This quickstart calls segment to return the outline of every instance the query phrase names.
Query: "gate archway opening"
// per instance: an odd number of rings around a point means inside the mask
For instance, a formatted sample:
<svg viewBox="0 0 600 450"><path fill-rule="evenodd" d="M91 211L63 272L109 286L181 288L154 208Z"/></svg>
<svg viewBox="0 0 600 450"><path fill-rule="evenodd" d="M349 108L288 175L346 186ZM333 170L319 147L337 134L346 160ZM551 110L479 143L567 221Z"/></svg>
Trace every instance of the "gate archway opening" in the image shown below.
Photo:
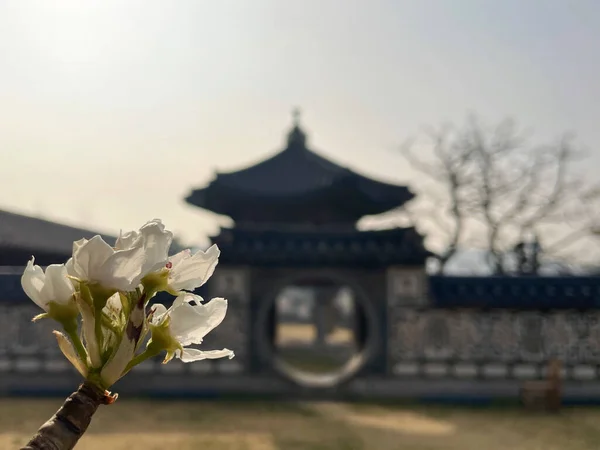
<svg viewBox="0 0 600 450"><path fill-rule="evenodd" d="M285 376L300 385L307 387L332 387L350 378L364 365L371 335L370 331L374 318L365 298L350 284L324 276L317 278L306 278L289 282L278 290L269 309L266 329L272 360L276 369Z"/></svg>

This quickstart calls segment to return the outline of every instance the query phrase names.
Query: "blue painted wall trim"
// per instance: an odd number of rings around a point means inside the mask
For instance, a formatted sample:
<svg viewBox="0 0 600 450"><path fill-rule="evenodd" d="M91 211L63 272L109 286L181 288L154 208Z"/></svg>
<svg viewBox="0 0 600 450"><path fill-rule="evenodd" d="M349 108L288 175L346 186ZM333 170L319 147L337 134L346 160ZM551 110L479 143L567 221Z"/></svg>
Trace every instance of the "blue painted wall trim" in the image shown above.
<svg viewBox="0 0 600 450"><path fill-rule="evenodd" d="M600 277L455 277L433 276L428 278L430 303L427 307L444 308L513 309L521 310L580 309L600 309ZM22 291L19 274L0 274L0 303L14 303L22 301L30 301ZM172 299L170 295L160 294L154 301L169 304ZM196 293L202 295L202 289Z"/></svg>

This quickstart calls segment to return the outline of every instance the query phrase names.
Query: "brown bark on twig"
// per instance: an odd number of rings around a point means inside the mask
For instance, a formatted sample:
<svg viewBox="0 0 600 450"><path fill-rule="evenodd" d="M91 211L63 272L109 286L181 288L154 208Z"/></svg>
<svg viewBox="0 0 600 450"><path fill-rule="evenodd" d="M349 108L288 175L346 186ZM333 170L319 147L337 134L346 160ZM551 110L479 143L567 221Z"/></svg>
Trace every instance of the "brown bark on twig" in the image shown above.
<svg viewBox="0 0 600 450"><path fill-rule="evenodd" d="M69 396L59 410L46 423L41 426L35 435L21 450L68 450L73 449L90 424L93 415L101 404L111 404L117 398L106 391L102 390L88 381L85 381L78 390Z"/></svg>

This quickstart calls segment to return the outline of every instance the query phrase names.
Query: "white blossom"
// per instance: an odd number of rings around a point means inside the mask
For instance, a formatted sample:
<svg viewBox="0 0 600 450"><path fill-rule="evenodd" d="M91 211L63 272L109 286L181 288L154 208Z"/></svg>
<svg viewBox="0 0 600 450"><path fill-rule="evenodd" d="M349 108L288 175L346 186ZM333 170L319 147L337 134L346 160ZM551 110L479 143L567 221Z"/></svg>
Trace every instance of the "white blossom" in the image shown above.
<svg viewBox="0 0 600 450"><path fill-rule="evenodd" d="M25 270L21 278L21 282L24 292L39 306L47 312L49 311L51 302L59 306L66 306L74 304L74 288L67 276L67 270L64 264L54 264L47 267L45 272L40 266L34 264L35 258L33 258L28 262Z"/></svg>
<svg viewBox="0 0 600 450"><path fill-rule="evenodd" d="M192 294L186 293L177 297L168 311L163 305L158 304L153 307L150 327L152 331L153 339L157 338L166 343L167 356L165 362L170 360L174 356L186 363L206 359L214 359L226 357L233 358L234 352L228 349L205 351L186 347L193 344L200 344L205 336L222 322L226 314L227 306L227 300L220 298L215 298L204 304L202 298Z"/></svg>
<svg viewBox="0 0 600 450"><path fill-rule="evenodd" d="M169 271L167 283L171 291L177 292L182 290L191 291L203 285L212 275L218 263L220 251L216 245L212 245L206 252L199 251L192 255L191 250L185 250L169 258L167 265Z"/></svg>
<svg viewBox="0 0 600 450"><path fill-rule="evenodd" d="M164 225L160 219L155 219L144 224L138 231L131 231L124 234L121 233L115 244L115 250L127 250L136 246L139 240L143 240L143 246L145 250L146 264L143 270L144 274L158 269L164 266L170 246L173 240L173 233L165 229Z"/></svg>
<svg viewBox="0 0 600 450"><path fill-rule="evenodd" d="M73 257L66 263L69 274L84 282L97 283L106 288L124 291L132 291L138 286L142 277L166 263L168 252L173 236L170 231L166 231L161 221L157 219L142 226L139 231L130 232L118 239L114 249L99 236L95 236L89 240L83 239L74 243L73 248Z"/></svg>

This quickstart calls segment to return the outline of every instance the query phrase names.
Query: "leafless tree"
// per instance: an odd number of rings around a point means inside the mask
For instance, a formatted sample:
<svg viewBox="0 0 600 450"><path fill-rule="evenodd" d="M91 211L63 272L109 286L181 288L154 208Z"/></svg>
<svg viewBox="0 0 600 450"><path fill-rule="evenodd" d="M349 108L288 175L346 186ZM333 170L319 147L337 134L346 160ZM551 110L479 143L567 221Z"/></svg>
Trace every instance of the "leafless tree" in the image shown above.
<svg viewBox="0 0 600 450"><path fill-rule="evenodd" d="M438 130L426 129L426 135L430 142L434 157L428 160L416 156L413 150L413 142L406 143L402 149L403 155L413 168L442 186L445 192L441 195L432 191L426 193L430 202L428 206L416 212L418 221L420 216L427 216L445 236L446 243L444 251L438 255L442 268L455 253L463 239L463 235L469 211L469 192L474 181L471 162L473 155L473 149L460 145L460 139L454 139L451 127L446 126Z"/></svg>
<svg viewBox="0 0 600 450"><path fill-rule="evenodd" d="M531 236L546 233L542 238L547 249L554 251L591 232L593 221L588 203L581 199L598 199L598 188L585 183L582 176L577 176L573 165L583 154L574 147L572 136L565 136L553 145L531 146L527 135L518 129L512 121L506 120L491 129L486 128L472 117L463 128L458 129L449 126L426 130L428 145L425 155L415 149L415 141L407 142L402 148L403 156L413 168L430 179L437 188L419 193L427 199L427 205L415 210L415 220L435 224L445 237L444 250L438 255L442 271L459 246L471 245L476 238L488 253L490 269L497 274L503 273L506 266L505 256L519 243ZM548 243L550 236L546 230L554 226L564 229L569 221L578 228L571 228L554 243Z"/></svg>

